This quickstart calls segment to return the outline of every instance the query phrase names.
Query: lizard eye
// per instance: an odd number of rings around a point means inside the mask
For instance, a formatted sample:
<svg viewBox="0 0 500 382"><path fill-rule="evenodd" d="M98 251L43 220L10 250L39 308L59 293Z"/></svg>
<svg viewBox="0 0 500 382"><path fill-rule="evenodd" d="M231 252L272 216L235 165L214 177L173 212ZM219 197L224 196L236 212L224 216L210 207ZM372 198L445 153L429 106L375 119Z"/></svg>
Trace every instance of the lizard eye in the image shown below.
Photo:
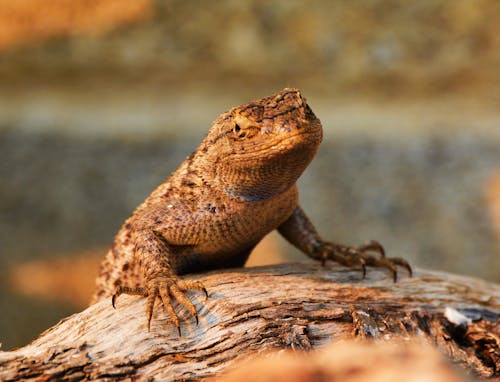
<svg viewBox="0 0 500 382"><path fill-rule="evenodd" d="M241 126L237 123L236 122L233 128L233 131L238 138L245 138L247 135L247 131L243 130L242 130Z"/></svg>
<svg viewBox="0 0 500 382"><path fill-rule="evenodd" d="M248 118L238 114L233 117L232 124L232 135L233 139L245 139L254 137L260 131L260 127L257 126L257 124Z"/></svg>

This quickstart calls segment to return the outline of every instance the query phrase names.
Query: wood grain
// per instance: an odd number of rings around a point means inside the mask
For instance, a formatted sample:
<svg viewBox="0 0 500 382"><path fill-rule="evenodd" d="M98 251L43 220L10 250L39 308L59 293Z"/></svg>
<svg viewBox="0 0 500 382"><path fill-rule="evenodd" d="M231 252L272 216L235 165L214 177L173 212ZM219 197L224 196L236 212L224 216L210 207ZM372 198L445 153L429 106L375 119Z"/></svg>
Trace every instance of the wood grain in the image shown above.
<svg viewBox="0 0 500 382"><path fill-rule="evenodd" d="M61 321L27 346L10 352L0 352L0 380L35 379L81 380L104 378L119 379L129 377L140 378L153 377L163 380L193 380L217 375L243 358L276 349L314 349L333 341L357 338L361 340L375 338L386 342L418 337L420 341L433 346L453 362L472 374L484 378L498 377L500 368L500 286L471 278L417 269L413 278L402 275L397 283L392 282L390 276L379 270L370 268L366 279L362 280L359 273L339 266L303 263L229 270L190 276L203 282L211 295L208 299L196 292L189 294L199 310L199 324L186 312L175 306L183 322L181 338L162 310L157 308L149 333L146 323L144 298L122 296L115 311L109 301L102 301Z"/></svg>

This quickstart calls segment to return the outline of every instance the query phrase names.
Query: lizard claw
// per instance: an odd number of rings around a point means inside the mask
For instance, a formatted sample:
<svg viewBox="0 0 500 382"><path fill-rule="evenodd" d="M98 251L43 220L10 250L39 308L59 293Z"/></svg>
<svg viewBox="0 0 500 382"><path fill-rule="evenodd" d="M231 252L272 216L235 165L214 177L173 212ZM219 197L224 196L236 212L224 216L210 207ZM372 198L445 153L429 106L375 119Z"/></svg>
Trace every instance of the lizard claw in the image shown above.
<svg viewBox="0 0 500 382"><path fill-rule="evenodd" d="M129 287L117 286L115 292L112 297L112 305L115 310L116 308L116 302L119 296L122 294L137 295L144 296L144 297L148 295L146 289L141 287L131 288Z"/></svg>
<svg viewBox="0 0 500 382"><path fill-rule="evenodd" d="M385 250L383 246L377 241L373 240L370 240L370 241L360 246L356 247L357 250L361 252L365 252L370 251L378 252L381 256L381 257L385 257Z"/></svg>
<svg viewBox="0 0 500 382"><path fill-rule="evenodd" d="M353 247L325 242L321 246L321 255L320 260L323 265L326 260L332 260L346 266L360 266L364 280L366 276L366 266L371 266L385 268L390 271L394 282L396 282L398 277L397 266L403 267L408 271L410 278L412 275L412 269L408 262L401 258L390 258L386 257L385 251L382 245L378 242L373 240L365 244L357 247ZM371 252L376 252L381 256L376 256Z"/></svg>
<svg viewBox="0 0 500 382"><path fill-rule="evenodd" d="M114 308L118 297L122 294L139 295L147 298L146 306L147 326L149 332L154 309L154 305L157 298L161 300L163 308L169 316L181 336L180 320L172 305L172 300L175 299L190 313L195 317L197 325L199 324L198 314L194 305L186 296L184 292L191 289L202 291L208 299L208 292L201 282L197 281L177 279L175 276L160 276L148 281L146 288L142 287L133 288L118 286L112 298L112 305Z"/></svg>
<svg viewBox="0 0 500 382"><path fill-rule="evenodd" d="M405 259L401 258L388 258L394 265L398 265L404 268L408 271L410 277L414 276L413 275L413 272L411 267L409 263Z"/></svg>

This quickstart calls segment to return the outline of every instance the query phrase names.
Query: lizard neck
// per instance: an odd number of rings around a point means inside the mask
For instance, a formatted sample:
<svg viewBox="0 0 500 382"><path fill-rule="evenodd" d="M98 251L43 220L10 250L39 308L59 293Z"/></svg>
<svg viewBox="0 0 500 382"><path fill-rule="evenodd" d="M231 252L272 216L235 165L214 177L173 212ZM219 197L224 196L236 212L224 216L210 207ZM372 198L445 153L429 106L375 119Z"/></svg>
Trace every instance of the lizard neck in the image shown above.
<svg viewBox="0 0 500 382"><path fill-rule="evenodd" d="M298 179L312 159L316 151L317 146L298 145L284 153L266 152L257 152L254 156L250 155L246 158L226 158L225 162L214 165L214 178L218 188L230 197L250 202L270 199L286 192L295 185Z"/></svg>

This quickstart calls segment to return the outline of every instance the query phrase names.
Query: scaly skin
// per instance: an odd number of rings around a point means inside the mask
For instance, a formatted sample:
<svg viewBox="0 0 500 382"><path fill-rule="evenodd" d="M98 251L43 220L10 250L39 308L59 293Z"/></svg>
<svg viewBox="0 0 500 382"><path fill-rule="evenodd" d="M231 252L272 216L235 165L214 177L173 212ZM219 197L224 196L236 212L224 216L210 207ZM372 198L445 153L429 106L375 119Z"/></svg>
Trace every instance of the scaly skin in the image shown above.
<svg viewBox="0 0 500 382"><path fill-rule="evenodd" d="M180 323L171 302L174 298L197 319L196 308L183 292L193 289L207 293L202 283L180 278L179 275L215 269L243 266L255 245L269 232L276 229L290 242L309 256L322 262L332 260L351 267L359 267L365 275L365 265L388 268L397 278L396 265L406 267L411 274L411 268L405 260L398 258L386 258L382 246L374 241L360 247L350 247L323 241L299 205L296 181L314 157L322 138L321 124L297 89L285 89L278 94L236 107L218 117L196 151L140 205L119 231L101 267L93 302L112 296L113 307L117 297L124 293L147 297L146 312L149 329L155 301L159 298L180 333Z"/></svg>

